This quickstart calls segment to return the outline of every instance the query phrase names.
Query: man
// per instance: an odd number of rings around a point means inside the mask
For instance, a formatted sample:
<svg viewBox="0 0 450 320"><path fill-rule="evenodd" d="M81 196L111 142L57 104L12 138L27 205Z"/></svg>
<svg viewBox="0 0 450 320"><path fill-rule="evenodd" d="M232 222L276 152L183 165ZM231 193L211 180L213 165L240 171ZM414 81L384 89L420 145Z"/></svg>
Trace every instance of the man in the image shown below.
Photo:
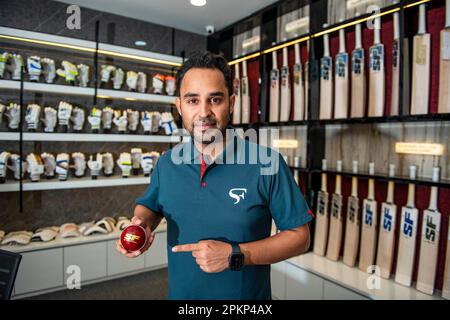
<svg viewBox="0 0 450 320"><path fill-rule="evenodd" d="M150 247L154 238L153 232L164 216L167 221L169 288L169 299L271 299L270 274L270 265L305 252L310 245L308 223L311 219L307 205L286 164L278 153L235 136L231 138L223 138L234 107L235 97L232 90L232 76L226 59L210 53L198 53L189 58L178 72L176 106L186 129L192 137L191 142L183 144L193 148L174 148L161 156L152 174L151 182L144 196L136 200L136 206L132 223L142 225L150 236L142 251L127 253L118 241L116 249L130 258L138 256ZM277 164L270 174L264 172L262 163L248 163L254 152L260 155L274 155ZM281 232L270 237L272 218ZM186 160L180 164L180 158Z"/></svg>

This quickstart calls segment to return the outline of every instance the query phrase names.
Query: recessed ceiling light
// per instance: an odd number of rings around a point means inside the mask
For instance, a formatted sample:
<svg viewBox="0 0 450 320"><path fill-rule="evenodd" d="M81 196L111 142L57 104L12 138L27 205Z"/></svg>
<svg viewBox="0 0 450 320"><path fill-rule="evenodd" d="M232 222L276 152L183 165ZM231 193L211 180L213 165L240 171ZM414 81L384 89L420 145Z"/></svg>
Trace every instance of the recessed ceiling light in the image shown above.
<svg viewBox="0 0 450 320"><path fill-rule="evenodd" d="M196 6L202 6L206 5L207 1L205 0L190 0L191 5Z"/></svg>
<svg viewBox="0 0 450 320"><path fill-rule="evenodd" d="M135 40L135 45L138 46L145 46L148 44L144 41L140 40L136 41Z"/></svg>

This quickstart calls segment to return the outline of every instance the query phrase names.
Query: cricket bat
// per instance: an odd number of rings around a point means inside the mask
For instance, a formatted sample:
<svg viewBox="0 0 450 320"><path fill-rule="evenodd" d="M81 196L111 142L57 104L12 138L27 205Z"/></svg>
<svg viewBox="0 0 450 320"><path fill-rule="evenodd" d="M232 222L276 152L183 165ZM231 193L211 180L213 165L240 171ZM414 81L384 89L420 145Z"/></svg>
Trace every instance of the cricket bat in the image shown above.
<svg viewBox="0 0 450 320"><path fill-rule="evenodd" d="M394 37L392 53L393 57L392 72L392 79L391 108L390 115L393 116L399 115L399 101L400 81L399 83L400 77L400 32L399 13L397 12L393 14L393 19Z"/></svg>
<svg viewBox="0 0 450 320"><path fill-rule="evenodd" d="M431 38L430 34L426 32L426 8L425 4L419 5L419 25L418 34L414 36L413 43L413 63L411 107L411 115L428 114L429 102L430 78L430 58Z"/></svg>
<svg viewBox="0 0 450 320"><path fill-rule="evenodd" d="M369 67L369 104L368 117L380 117L384 115L385 101L385 75L384 50L385 50L384 46L381 42L380 32L381 26L381 17L375 18L374 33L374 45L370 48Z"/></svg>
<svg viewBox="0 0 450 320"><path fill-rule="evenodd" d="M280 89L279 84L279 72L277 62L277 55L276 51L272 51L272 69L270 73L270 109L269 122L278 122L279 120L280 104L279 106L280 98L279 93Z"/></svg>
<svg viewBox="0 0 450 320"><path fill-rule="evenodd" d="M335 192L332 196L331 209L330 220L329 237L327 247L327 251L326 255L328 259L335 261L339 258L341 246L343 222L342 221L342 205L341 182L341 175L339 174L342 170L342 162L340 159L337 163L337 170Z"/></svg>
<svg viewBox="0 0 450 320"><path fill-rule="evenodd" d="M345 235L344 250L343 262L348 266L353 267L355 266L358 252L360 235L360 224L359 209L358 186L358 178L354 176L352 179L352 183L351 194L348 200L346 223ZM358 173L358 161L353 161L353 173L356 174Z"/></svg>
<svg viewBox="0 0 450 320"><path fill-rule="evenodd" d="M375 200L375 196L374 179L369 179L368 184L368 196L363 202L362 224L361 229L361 242L359 260L359 269L365 272L369 271L367 269L374 264L377 245L377 223L378 225L377 203ZM369 175L374 176L374 163L369 163Z"/></svg>
<svg viewBox="0 0 450 320"><path fill-rule="evenodd" d="M241 121L241 112L242 114L241 107L241 89L240 80L239 69L239 65L237 62L235 65L235 71L234 88L235 102L234 106L233 119L233 124L239 124Z"/></svg>
<svg viewBox="0 0 450 320"><path fill-rule="evenodd" d="M335 76L334 99L335 103L334 114L334 119L344 119L348 117L349 89L349 76L348 72L349 66L349 59L347 51L346 53L345 33L345 29L339 29L339 52L335 58Z"/></svg>
<svg viewBox="0 0 450 320"><path fill-rule="evenodd" d="M247 74L247 64L245 59L242 63L242 70L243 76L241 80L242 96L242 101L241 99L242 107L242 118L241 123L246 124L250 123L250 105L249 84L249 80Z"/></svg>
<svg viewBox="0 0 450 320"><path fill-rule="evenodd" d="M441 32L441 41L440 64L440 69L439 92L439 96L438 113L450 113L450 0L446 0L446 19L445 28Z"/></svg>
<svg viewBox="0 0 450 320"><path fill-rule="evenodd" d="M297 185L300 186L299 181L300 181L299 176L299 169L298 169L300 166L300 157L296 156L294 158L294 179Z"/></svg>
<svg viewBox="0 0 450 320"><path fill-rule="evenodd" d="M441 214L438 210L437 206L438 194L438 188L434 186L431 189L429 208L424 211L423 217L419 259L418 273L416 286L417 290L430 295L433 295L436 276L438 258L439 242L441 219ZM433 181L438 183L440 174L440 167L433 167Z"/></svg>
<svg viewBox="0 0 450 320"><path fill-rule="evenodd" d="M305 108L305 113L304 120L308 120L309 114L308 116L309 100L309 67L310 69L309 55L310 43L308 39L307 44L307 50L308 58L305 64L304 69L305 89L305 100L304 104Z"/></svg>
<svg viewBox="0 0 450 320"><path fill-rule="evenodd" d="M325 34L323 38L324 40L324 55L321 60L320 73L320 116L319 114L320 119L331 119L332 115L333 99L333 84L332 59L330 55L329 44L329 35Z"/></svg>
<svg viewBox="0 0 450 320"><path fill-rule="evenodd" d="M412 277L414 266L416 242L417 227L418 221L418 210L415 206L415 185L410 182L408 189L408 198L406 206L402 207L399 239L399 243L397 259L397 264L395 277L395 281L405 286L411 286ZM410 179L416 179L417 166L410 166Z"/></svg>
<svg viewBox="0 0 450 320"><path fill-rule="evenodd" d="M449 218L448 231L448 235L446 253L446 259L444 273L444 279L442 293L442 297L446 299L450 299L450 220Z"/></svg>
<svg viewBox="0 0 450 320"><path fill-rule="evenodd" d="M299 43L294 44L295 56L295 64L293 68L294 84L294 95L293 99L294 105L294 121L299 121L304 120L305 111L304 82L302 71L300 47Z"/></svg>
<svg viewBox="0 0 450 320"><path fill-rule="evenodd" d="M322 171L321 178L321 189L318 193L317 204L314 244L313 252L320 256L324 256L326 252L328 231L329 219L328 205L329 197L327 190L327 174ZM326 171L327 167L326 159L322 159L322 170Z"/></svg>
<svg viewBox="0 0 450 320"><path fill-rule="evenodd" d="M377 264L381 270L381 278L390 279L393 261L395 242L395 231L396 225L397 207L394 203L394 187L395 185L393 181L388 181L388 190L386 202L382 202L381 213L381 223L379 233L379 238L377 256ZM395 165L389 165L389 177L393 178L395 175Z"/></svg>
<svg viewBox="0 0 450 320"><path fill-rule="evenodd" d="M351 118L360 118L364 117L365 113L366 94L365 75L365 55L364 50L362 46L362 37L361 24L357 24L355 28L355 48L352 53L352 63L351 86Z"/></svg>
<svg viewBox="0 0 450 320"><path fill-rule="evenodd" d="M283 65L281 71L281 86L280 117L280 121L284 122L289 121L291 110L291 91L290 78L288 62L288 50L285 46L282 51L283 61Z"/></svg>

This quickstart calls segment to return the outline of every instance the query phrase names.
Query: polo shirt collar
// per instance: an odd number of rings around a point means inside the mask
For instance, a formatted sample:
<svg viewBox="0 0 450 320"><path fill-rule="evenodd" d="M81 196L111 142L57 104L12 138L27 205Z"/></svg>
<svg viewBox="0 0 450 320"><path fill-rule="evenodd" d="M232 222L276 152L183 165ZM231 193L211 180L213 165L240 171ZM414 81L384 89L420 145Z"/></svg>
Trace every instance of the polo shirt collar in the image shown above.
<svg viewBox="0 0 450 320"><path fill-rule="evenodd" d="M237 163L238 159L242 156L245 141L237 135L232 135L226 142L225 148L222 151L215 159L213 162L208 155L204 155L204 161L208 166L214 162L218 164ZM197 148L192 137L191 138L191 159L192 163L201 163L201 152Z"/></svg>

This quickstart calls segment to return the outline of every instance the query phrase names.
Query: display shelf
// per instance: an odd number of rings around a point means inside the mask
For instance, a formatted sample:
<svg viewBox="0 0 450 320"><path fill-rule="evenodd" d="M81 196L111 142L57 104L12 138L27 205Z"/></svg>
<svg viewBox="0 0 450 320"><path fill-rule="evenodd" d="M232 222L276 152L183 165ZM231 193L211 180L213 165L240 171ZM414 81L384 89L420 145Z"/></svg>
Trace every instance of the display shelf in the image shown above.
<svg viewBox="0 0 450 320"><path fill-rule="evenodd" d="M410 177L400 176L390 177L383 175L371 175L367 172L361 172L357 173L349 172L344 171L340 172L332 170L326 170L312 169L308 172L315 173L324 173L336 175L338 174L345 177L357 177L361 179L373 179L379 181L392 181L396 183L409 184L424 185L431 186L435 186L443 188L450 188L450 180L442 179L438 182L435 182L430 179L425 178L413 179L408 178Z"/></svg>
<svg viewBox="0 0 450 320"><path fill-rule="evenodd" d="M124 99L130 101L142 101L158 103L175 105L176 97L172 96L153 94L133 92L120 90L98 89L97 94L97 98L108 99Z"/></svg>
<svg viewBox="0 0 450 320"><path fill-rule="evenodd" d="M124 99L130 101L143 101L157 103L174 105L176 98L173 96L160 95L156 94L140 93L121 90L98 89L97 94L97 98L110 99ZM91 97L95 95L95 89L90 87L69 86L65 85L30 82L24 82L24 91L28 91L68 95L87 96ZM0 89L20 90L20 82L12 80L0 80Z"/></svg>
<svg viewBox="0 0 450 320"><path fill-rule="evenodd" d="M4 27L0 27L0 38L27 43L44 45L65 49L95 53L96 49L96 42L61 36L19 29ZM98 53L110 56L147 62L158 64L167 65L173 67L177 67L181 66L183 59L180 57L130 48L114 45L102 43L98 43Z"/></svg>
<svg viewBox="0 0 450 320"><path fill-rule="evenodd" d="M83 236L71 238L62 238L58 235L54 240L47 242L31 242L26 245L6 245L0 246L0 249L12 252L20 253L41 250L64 247L77 245L98 242L119 239L121 232L117 229L108 234L97 234L89 236ZM154 233L159 233L166 232L167 228L167 223L162 223L155 229Z"/></svg>
<svg viewBox="0 0 450 320"><path fill-rule="evenodd" d="M74 189L91 188L110 187L134 185L146 185L150 183L150 177L136 176L138 177L130 176L129 178L115 177L108 177L100 176L95 180L91 179L91 176L79 178L73 177L69 177L67 181L59 181L56 175L54 179L47 180L42 176L40 182L32 182L26 179L23 184L23 191L34 191L53 190ZM20 191L20 184L16 181L7 182L0 185L0 192L15 192Z"/></svg>
<svg viewBox="0 0 450 320"><path fill-rule="evenodd" d="M432 296L420 292L412 287L406 287L398 284L392 279L388 280L380 277L378 289L369 289L367 284L370 276L374 276L361 271L357 267L353 268L349 267L340 261L335 262L310 252L293 258L288 259L287 262L304 270L349 289L359 294L375 300L442 300L438 292Z"/></svg>
<svg viewBox="0 0 450 320"><path fill-rule="evenodd" d="M61 142L63 141L86 142L134 142L157 143L177 143L181 141L181 136L144 135L116 134L97 134L75 133L41 133L23 132L23 141L57 141ZM19 133L13 132L14 133L5 132L0 133L0 140L6 140L19 141L20 137Z"/></svg>

